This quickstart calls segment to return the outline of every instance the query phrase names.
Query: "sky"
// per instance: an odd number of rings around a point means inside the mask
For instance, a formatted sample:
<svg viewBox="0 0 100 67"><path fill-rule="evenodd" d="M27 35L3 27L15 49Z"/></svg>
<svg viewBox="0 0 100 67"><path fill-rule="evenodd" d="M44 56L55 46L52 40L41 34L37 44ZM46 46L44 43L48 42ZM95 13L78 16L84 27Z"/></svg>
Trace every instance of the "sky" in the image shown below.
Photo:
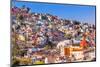
<svg viewBox="0 0 100 67"><path fill-rule="evenodd" d="M88 6L84 5L86 6L81 5L77 5L67 4L60 4L48 3L34 2L28 2L14 1L16 2L12 2L12 6L22 7L24 5L27 7L31 8L31 12L42 13L48 13L52 15L57 16L63 19L75 20L79 21L83 23L95 24L95 6Z"/></svg>

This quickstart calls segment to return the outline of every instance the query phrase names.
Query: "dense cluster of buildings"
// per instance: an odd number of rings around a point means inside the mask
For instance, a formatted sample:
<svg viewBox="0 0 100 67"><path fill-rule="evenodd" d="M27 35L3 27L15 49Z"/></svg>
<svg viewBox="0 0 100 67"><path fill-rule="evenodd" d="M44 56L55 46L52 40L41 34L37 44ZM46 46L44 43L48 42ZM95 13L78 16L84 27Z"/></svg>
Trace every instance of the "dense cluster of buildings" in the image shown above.
<svg viewBox="0 0 100 67"><path fill-rule="evenodd" d="M94 56L90 61L94 59L95 57L95 44L96 36L95 38L96 32L95 34L96 28L94 24L83 23L76 21L69 20L60 18L57 16L56 16L49 14L45 13L45 14L33 12L31 12L31 9L25 6L23 6L20 8L19 8L15 6L11 8L11 16L12 22L11 20L12 27L11 31L12 41L12 49L13 57L12 55L13 64L22 65L42 64L57 63L73 62L82 61L87 60L85 54L84 50L87 50L88 48L87 54L89 54L89 50ZM77 55L80 56L81 59L77 59Z"/></svg>

